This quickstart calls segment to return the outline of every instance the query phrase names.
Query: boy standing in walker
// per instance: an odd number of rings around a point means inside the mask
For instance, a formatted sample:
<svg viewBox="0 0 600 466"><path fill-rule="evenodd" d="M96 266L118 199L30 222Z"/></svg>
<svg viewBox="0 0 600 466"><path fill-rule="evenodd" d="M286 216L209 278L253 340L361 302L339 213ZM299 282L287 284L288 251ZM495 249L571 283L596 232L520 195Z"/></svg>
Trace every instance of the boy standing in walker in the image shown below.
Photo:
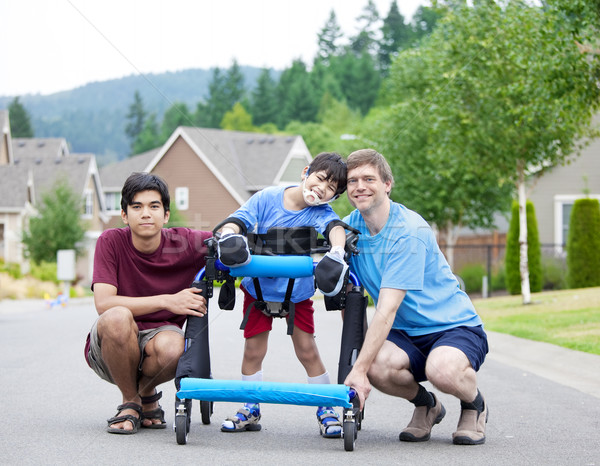
<svg viewBox="0 0 600 466"><path fill-rule="evenodd" d="M301 172L302 185L283 187L270 187L256 193L240 208L229 217L221 230L221 237L218 244L219 258L224 265L231 267L244 265L251 260L246 237L248 230L263 235L272 227L313 227L327 238L331 248L315 272L318 287L327 295L334 295L339 292L347 267L344 261L345 231L338 217L328 203L344 192L346 187L346 164L338 153L321 153ZM242 380L263 381L262 363L266 354L273 317L255 307L256 300L275 304L289 299L294 307L294 326L291 336L297 358L306 370L308 383L330 384L330 377L321 359L314 337L314 310L311 298L315 291L313 277L295 278L290 298L287 278L258 278L245 277L240 285L244 295L245 324L244 331L245 344L242 365ZM224 420L220 429L224 432L257 431L261 429L259 422L261 416L259 403L247 403L233 416ZM340 437L342 429L338 414L332 407L318 407L317 418L322 436L330 438Z"/></svg>

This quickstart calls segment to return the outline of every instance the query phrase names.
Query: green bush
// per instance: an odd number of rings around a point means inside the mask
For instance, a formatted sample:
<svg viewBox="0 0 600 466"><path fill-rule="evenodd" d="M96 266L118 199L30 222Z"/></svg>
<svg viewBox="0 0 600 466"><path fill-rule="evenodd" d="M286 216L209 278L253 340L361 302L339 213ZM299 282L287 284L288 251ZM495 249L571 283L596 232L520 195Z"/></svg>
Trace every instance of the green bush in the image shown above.
<svg viewBox="0 0 600 466"><path fill-rule="evenodd" d="M505 264L506 272L506 288L509 293L515 295L521 293L520 258L519 231L520 233L519 218L519 211L518 202L513 200L511 221L507 235ZM528 261L530 288L531 292L538 292L542 290L542 285L541 248L534 207L531 201L527 201L526 205L528 256Z"/></svg>
<svg viewBox="0 0 600 466"><path fill-rule="evenodd" d="M491 288L493 291L506 290L506 270L504 265L498 267L492 271Z"/></svg>
<svg viewBox="0 0 600 466"><path fill-rule="evenodd" d="M32 261L31 264L31 269L29 275L39 280L44 281L59 283L57 279L57 264L54 262L47 262L43 261L38 264Z"/></svg>
<svg viewBox="0 0 600 466"><path fill-rule="evenodd" d="M9 276L15 279L19 279L22 278L22 274L20 265L16 263L4 263L4 261L3 260L1 264L0 262L0 271L6 272Z"/></svg>
<svg viewBox="0 0 600 466"><path fill-rule="evenodd" d="M575 200L571 213L567 243L567 261L568 271L567 280L569 288L595 287L600 285L600 204L598 200L586 198Z"/></svg>
<svg viewBox="0 0 600 466"><path fill-rule="evenodd" d="M481 292L482 288L482 280L486 273L486 268L481 264L469 264L462 267L458 275L463 279L465 287L464 291L468 293Z"/></svg>
<svg viewBox="0 0 600 466"><path fill-rule="evenodd" d="M543 279L543 290L557 290L566 289L567 285L566 276L567 276L566 261L563 259L552 257L546 257L542 259Z"/></svg>

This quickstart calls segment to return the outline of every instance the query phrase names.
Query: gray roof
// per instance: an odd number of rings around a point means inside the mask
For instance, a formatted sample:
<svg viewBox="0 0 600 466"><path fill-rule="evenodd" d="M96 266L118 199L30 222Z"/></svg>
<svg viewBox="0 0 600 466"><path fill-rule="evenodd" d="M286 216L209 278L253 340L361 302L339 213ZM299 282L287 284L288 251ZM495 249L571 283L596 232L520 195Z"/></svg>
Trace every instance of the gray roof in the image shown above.
<svg viewBox="0 0 600 466"><path fill-rule="evenodd" d="M299 136L275 135L256 133L189 127L181 127L177 129L192 142L195 150L200 151L216 169L215 175L228 182L231 186L242 199L248 199L254 192L277 183L277 176L288 157L293 146L298 140ZM297 173L292 181L299 181L300 173Z"/></svg>
<svg viewBox="0 0 600 466"><path fill-rule="evenodd" d="M0 167L0 211L4 209L11 209L16 208L21 209L25 207L28 201L28 180L30 169L26 166L4 165Z"/></svg>
<svg viewBox="0 0 600 466"><path fill-rule="evenodd" d="M36 159L28 157L24 157L15 161L17 167L29 168L33 171L35 189L36 201L40 202L44 194L52 189L56 181L64 179L74 192L79 195L83 195L85 189L89 178L90 166L94 158L94 154L71 154L67 156L59 158L52 158Z"/></svg>
<svg viewBox="0 0 600 466"><path fill-rule="evenodd" d="M63 157L69 154L68 146L65 138L12 138L13 158L16 161L25 157L30 158L39 159Z"/></svg>
<svg viewBox="0 0 600 466"><path fill-rule="evenodd" d="M161 149L160 147L151 150L105 166L99 169L100 178L105 191L113 191L115 190L120 192L127 178L131 173L144 171L151 161Z"/></svg>

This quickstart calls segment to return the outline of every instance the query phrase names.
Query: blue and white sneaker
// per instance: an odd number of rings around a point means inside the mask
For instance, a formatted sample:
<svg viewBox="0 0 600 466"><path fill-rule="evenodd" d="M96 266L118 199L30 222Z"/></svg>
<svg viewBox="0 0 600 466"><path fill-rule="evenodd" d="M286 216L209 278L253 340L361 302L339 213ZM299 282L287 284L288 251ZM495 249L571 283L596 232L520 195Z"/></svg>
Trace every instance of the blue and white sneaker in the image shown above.
<svg viewBox="0 0 600 466"><path fill-rule="evenodd" d="M260 409L260 405L258 404L246 403L243 407L239 409L235 415L224 420L221 426L221 431L226 432L260 431L262 426L258 423L261 418Z"/></svg>
<svg viewBox="0 0 600 466"><path fill-rule="evenodd" d="M339 416L335 410L331 407L318 407L316 414L320 430L321 436L328 438L340 438L342 431L342 425L339 419Z"/></svg>

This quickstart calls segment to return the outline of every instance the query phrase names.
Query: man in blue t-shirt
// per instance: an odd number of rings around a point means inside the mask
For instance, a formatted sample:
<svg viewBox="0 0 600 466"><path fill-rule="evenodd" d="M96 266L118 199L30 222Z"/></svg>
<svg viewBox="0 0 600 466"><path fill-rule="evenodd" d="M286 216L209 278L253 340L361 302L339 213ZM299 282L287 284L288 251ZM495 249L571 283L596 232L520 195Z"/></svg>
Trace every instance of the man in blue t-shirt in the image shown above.
<svg viewBox="0 0 600 466"><path fill-rule="evenodd" d="M463 292L439 248L431 228L421 216L389 198L394 180L389 165L382 155L371 149L361 149L350 154L347 160L347 192L349 201L356 209L344 221L361 232L357 246L361 254L352 257L350 265L376 303L376 311L366 335L360 354L345 382L358 392L362 406L371 389L371 384L382 392L409 400L415 407L412 419L399 436L401 441L419 442L429 440L432 426L440 422L446 413L445 408L433 393L426 390L420 382L427 380L441 391L457 397L461 402L461 413L453 444L481 444L485 442L485 429L488 413L487 404L477 387L476 373L488 352L487 338L481 320L467 295Z"/></svg>

